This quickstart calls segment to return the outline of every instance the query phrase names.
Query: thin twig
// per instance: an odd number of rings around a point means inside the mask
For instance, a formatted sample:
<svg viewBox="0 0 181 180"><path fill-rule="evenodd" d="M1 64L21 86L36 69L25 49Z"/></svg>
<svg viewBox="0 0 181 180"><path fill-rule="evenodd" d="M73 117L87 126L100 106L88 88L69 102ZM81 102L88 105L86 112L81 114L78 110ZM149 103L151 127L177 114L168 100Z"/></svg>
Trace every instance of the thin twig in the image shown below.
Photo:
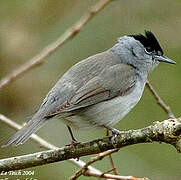
<svg viewBox="0 0 181 180"><path fill-rule="evenodd" d="M117 169L114 163L112 156L112 154L109 154L110 164L111 162L112 169L115 175L118 175ZM109 136L109 131L110 130L106 129L106 136Z"/></svg>
<svg viewBox="0 0 181 180"><path fill-rule="evenodd" d="M46 149L57 149L59 148L55 146L43 139L37 135L36 134L32 134L31 137L31 139ZM15 122L11 120L5 116L1 114L0 115L0 121L12 128L16 130L18 130L22 128L22 126ZM78 167L83 167L86 163L80 160L70 159L69 162L70 162L77 166ZM91 166L89 166L89 168L88 168L90 173L98 174L102 173L101 171Z"/></svg>
<svg viewBox="0 0 181 180"><path fill-rule="evenodd" d="M79 170L72 176L71 176L69 180L75 180L80 176L84 174L88 169L88 166L99 160L102 160L104 157L109 155L113 153L118 151L120 149L112 149L114 150L109 150L105 152L101 153L100 153L96 156L90 160Z"/></svg>
<svg viewBox="0 0 181 180"><path fill-rule="evenodd" d="M90 176L101 178L107 178L119 180L150 180L146 177L142 178L139 178L131 176L124 176L109 174L105 174L101 175L95 174L91 172L90 174L89 172Z"/></svg>
<svg viewBox="0 0 181 180"><path fill-rule="evenodd" d="M111 154L116 152L120 150L119 149L118 147L117 149L109 150L102 153L100 153L96 156L87 162L84 167L83 167L79 170L72 176L71 176L69 180L75 180L82 175L88 176L92 176L102 178L108 178L120 180L147 180L144 178L136 178L132 176L125 176L115 175L104 173L97 175L99 174L90 173L88 169L89 166L97 161L101 160L105 157L111 155ZM148 180L148 178L146 179Z"/></svg>
<svg viewBox="0 0 181 180"><path fill-rule="evenodd" d="M71 27L65 31L65 33L60 36L56 41L46 47L38 54L21 66L13 71L8 75L1 80L0 83L0 88L4 87L17 78L21 75L35 67L42 64L44 62L45 58L52 54L57 48L61 46L70 39L72 38L79 33L83 26L89 22L93 17L107 5L113 0L100 0L100 1L91 7L89 11L84 14L77 23L76 23Z"/></svg>
<svg viewBox="0 0 181 180"><path fill-rule="evenodd" d="M160 105L161 108L167 113L169 118L175 118L175 117L171 110L169 106L167 106L155 90L148 80L147 79L146 85L156 100L158 105Z"/></svg>
<svg viewBox="0 0 181 180"><path fill-rule="evenodd" d="M163 142L171 145L175 147L178 152L181 152L181 118L176 119L171 119L165 120L161 122L154 122L152 125L136 130L121 131L119 136L115 137L115 141L114 146L111 141L111 136L100 139L98 139L88 142L76 144L75 146L67 146L57 149L49 150L35 153L31 154L8 158L0 160L0 171L7 171L23 169L33 167L65 160L73 158L77 158L88 155L100 153L111 149L120 148L135 144L142 143Z"/></svg>
<svg viewBox="0 0 181 180"><path fill-rule="evenodd" d="M148 180L148 178L138 178L131 176L125 176L115 175L104 173L97 175L99 174L90 173L88 170L89 165L90 165L96 162L97 161L101 160L105 157L111 155L111 154L116 152L120 150L119 149L118 147L117 149L109 150L105 152L101 153L100 153L96 156L87 162L84 167L83 167L79 170L72 176L71 176L69 180L75 180L82 175L88 176L92 176L102 178L108 178L120 180L146 180L146 179Z"/></svg>
<svg viewBox="0 0 181 180"><path fill-rule="evenodd" d="M105 174L107 174L113 171L113 169L109 169L109 170L103 172L101 176Z"/></svg>

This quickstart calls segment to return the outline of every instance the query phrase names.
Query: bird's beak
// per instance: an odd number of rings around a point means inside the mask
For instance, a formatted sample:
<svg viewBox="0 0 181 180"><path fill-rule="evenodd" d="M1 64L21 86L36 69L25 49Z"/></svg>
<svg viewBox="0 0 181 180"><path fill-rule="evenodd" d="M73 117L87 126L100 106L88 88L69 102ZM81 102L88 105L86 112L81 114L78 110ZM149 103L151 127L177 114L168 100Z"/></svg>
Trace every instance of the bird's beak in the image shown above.
<svg viewBox="0 0 181 180"><path fill-rule="evenodd" d="M155 56L155 60L162 62L171 63L172 64L176 64L176 62L170 59L165 56Z"/></svg>

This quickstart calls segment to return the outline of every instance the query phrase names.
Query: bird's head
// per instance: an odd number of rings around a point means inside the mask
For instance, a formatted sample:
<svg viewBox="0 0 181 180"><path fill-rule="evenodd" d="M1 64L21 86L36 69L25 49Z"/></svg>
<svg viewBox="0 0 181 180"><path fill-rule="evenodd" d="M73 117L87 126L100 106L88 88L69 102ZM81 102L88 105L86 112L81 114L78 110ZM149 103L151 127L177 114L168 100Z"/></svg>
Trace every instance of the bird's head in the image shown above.
<svg viewBox="0 0 181 180"><path fill-rule="evenodd" d="M165 62L173 64L177 63L176 62L170 59L165 56L164 55L163 51L159 43L154 34L150 31L145 31L145 35L140 34L123 36L124 37L119 38L118 43L112 48L120 57L123 62L129 64L133 66L141 71L145 71L149 72L153 70L159 63L160 62Z"/></svg>

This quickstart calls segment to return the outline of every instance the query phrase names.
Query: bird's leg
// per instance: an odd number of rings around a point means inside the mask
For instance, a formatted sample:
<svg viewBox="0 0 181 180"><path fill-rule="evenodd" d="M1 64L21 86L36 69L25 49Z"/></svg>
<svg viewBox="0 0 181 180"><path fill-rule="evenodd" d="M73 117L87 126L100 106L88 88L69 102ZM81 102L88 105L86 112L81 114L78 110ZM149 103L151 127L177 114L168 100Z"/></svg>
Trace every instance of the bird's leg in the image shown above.
<svg viewBox="0 0 181 180"><path fill-rule="evenodd" d="M115 138L122 133L118 130L114 128L107 126L104 125L103 127L111 131L112 132L112 136L111 141L114 147L115 142Z"/></svg>
<svg viewBox="0 0 181 180"><path fill-rule="evenodd" d="M71 136L72 141L72 145L74 145L79 144L79 143L75 138L72 131L71 127L67 125L68 130Z"/></svg>
<svg viewBox="0 0 181 180"><path fill-rule="evenodd" d="M78 144L79 144L81 143L77 141L74 136L72 131L71 127L67 125L68 130L71 136L72 142L71 144L67 145L68 147L70 145L74 147ZM79 161L79 157L77 157L76 160Z"/></svg>

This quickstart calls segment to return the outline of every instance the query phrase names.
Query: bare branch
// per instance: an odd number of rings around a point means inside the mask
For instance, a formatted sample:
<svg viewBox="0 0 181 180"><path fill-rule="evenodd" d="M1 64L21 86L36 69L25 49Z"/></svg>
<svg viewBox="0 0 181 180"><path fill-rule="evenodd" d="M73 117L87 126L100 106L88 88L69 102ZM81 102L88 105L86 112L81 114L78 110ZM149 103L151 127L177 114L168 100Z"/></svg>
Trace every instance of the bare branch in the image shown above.
<svg viewBox="0 0 181 180"><path fill-rule="evenodd" d="M158 105L160 105L163 110L167 113L169 118L175 118L175 117L171 110L169 106L167 106L155 90L148 80L147 79L146 85L156 100Z"/></svg>
<svg viewBox="0 0 181 180"><path fill-rule="evenodd" d="M119 180L149 180L149 179L145 177L143 178L138 178L131 176L124 176L109 174L104 174L100 175L92 173L88 173L90 174L90 176L101 178L107 178Z"/></svg>
<svg viewBox="0 0 181 180"><path fill-rule="evenodd" d="M0 171L6 171L22 169L46 164L65 160L73 158L77 158L83 156L100 153L111 149L118 148L140 143L149 143L154 141L157 142L164 142L172 145L176 148L178 152L181 152L181 118L176 119L170 119L160 122L155 122L154 124L141 129L136 130L122 131L120 135L115 138L115 144L113 145L111 140L112 136L101 139L93 140L94 141L83 143L78 144L75 146L68 146L53 150L50 150L27 155L14 157L0 160Z"/></svg>
<svg viewBox="0 0 181 180"><path fill-rule="evenodd" d="M45 58L52 54L57 48L61 46L70 39L74 37L78 34L84 25L86 24L99 12L107 5L113 0L100 0L100 1L90 8L90 10L83 15L78 22L77 22L71 27L65 31L65 33L60 36L56 41L44 48L41 52L31 59L29 61L13 71L8 75L1 80L0 83L0 88L4 87L17 78L21 75L35 67L42 64L45 60Z"/></svg>
<svg viewBox="0 0 181 180"><path fill-rule="evenodd" d="M88 166L99 160L102 160L104 157L109 155L113 153L118 151L120 149L112 149L114 150L109 150L105 152L101 153L99 153L96 157L92 158L90 159L92 160L90 160L79 170L72 176L71 175L70 180L74 180L78 178L80 176L84 174L86 174L84 173L88 170Z"/></svg>
<svg viewBox="0 0 181 180"><path fill-rule="evenodd" d="M71 176L69 180L75 180L82 175L88 176L92 176L102 178L108 178L120 180L144 180L149 178L136 178L132 176L125 176L115 175L104 173L98 175L97 173L96 175L89 172L88 168L89 166L97 161L101 160L105 157L111 155L111 154L119 151L119 147L118 149L109 150L102 153L100 153L96 156L87 162L84 167L83 167L79 170L72 176Z"/></svg>

